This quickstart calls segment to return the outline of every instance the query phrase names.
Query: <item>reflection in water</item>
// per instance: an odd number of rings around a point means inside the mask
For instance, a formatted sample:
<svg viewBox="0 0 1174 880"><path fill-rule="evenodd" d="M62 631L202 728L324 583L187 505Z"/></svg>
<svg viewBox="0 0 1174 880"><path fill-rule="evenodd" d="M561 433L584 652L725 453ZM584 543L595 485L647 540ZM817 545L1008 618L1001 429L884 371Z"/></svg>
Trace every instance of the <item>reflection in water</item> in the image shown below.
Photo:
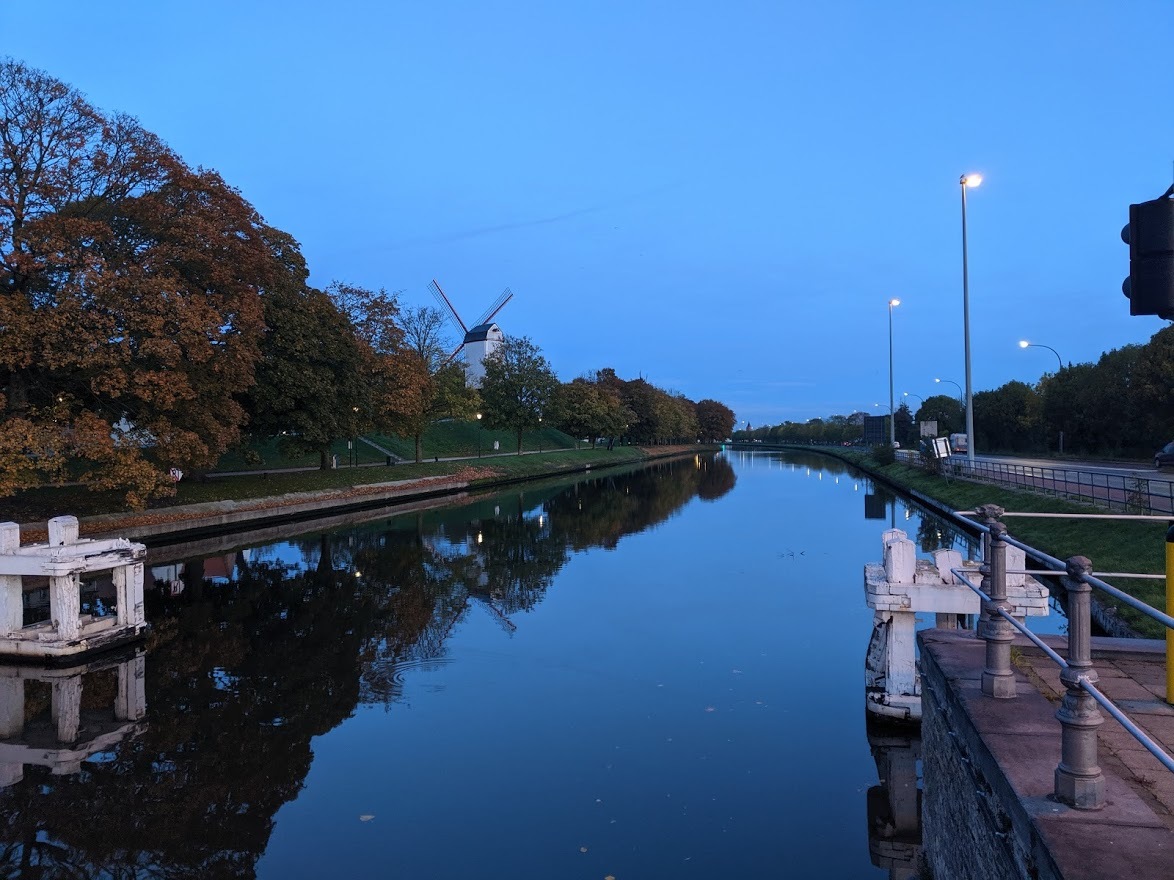
<svg viewBox="0 0 1174 880"><path fill-rule="evenodd" d="M19 673L1 678L5 748L22 731L46 741L41 719L50 703L59 738L72 743L59 759L32 761L27 751L0 751L6 786L0 793L0 875L16 877L252 877L271 836L277 809L297 797L312 763L311 740L338 726L361 705L393 705L403 698L403 670L444 661L446 639L470 608L480 608L512 633L518 616L536 607L572 553L590 547L614 548L622 538L665 521L692 499L715 500L734 488L734 470L722 457L698 456L632 472L487 498L458 509L425 511L344 530L298 537L248 551L219 549L205 556L177 560L154 550L147 560L156 583L147 595L151 670L143 694L142 656L124 662L106 691L61 680L36 698ZM149 704L151 724L114 727L98 723L88 700L116 690L114 717L135 720Z"/></svg>
<svg viewBox="0 0 1174 880"><path fill-rule="evenodd" d="M0 665L0 776L0 786L11 786L23 780L25 765L45 768L54 776L80 772L85 761L142 732L146 707L144 683L145 656L141 649L100 658L88 663L67 667Z"/></svg>
<svg viewBox="0 0 1174 880"><path fill-rule="evenodd" d="M922 876L921 783L919 772L921 757L921 742L919 734L906 728L888 728L870 721L867 734L869 746L876 764L879 784L869 788L867 796L869 847L872 864L888 871L891 880L905 880Z"/></svg>

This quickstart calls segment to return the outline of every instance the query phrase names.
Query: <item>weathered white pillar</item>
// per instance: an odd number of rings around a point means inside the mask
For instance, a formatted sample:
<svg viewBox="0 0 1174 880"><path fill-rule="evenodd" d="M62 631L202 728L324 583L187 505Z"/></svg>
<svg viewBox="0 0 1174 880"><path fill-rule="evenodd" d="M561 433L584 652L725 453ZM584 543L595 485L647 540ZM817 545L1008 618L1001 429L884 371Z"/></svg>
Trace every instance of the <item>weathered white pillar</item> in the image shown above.
<svg viewBox="0 0 1174 880"><path fill-rule="evenodd" d="M115 719L133 721L140 720L145 714L146 709L145 690L145 655L141 655L120 664L118 668L118 693L115 708Z"/></svg>
<svg viewBox="0 0 1174 880"><path fill-rule="evenodd" d="M60 516L48 520L49 545L55 548L65 545L77 543L79 535L79 527L77 518L73 516Z"/></svg>
<svg viewBox="0 0 1174 880"><path fill-rule="evenodd" d="M25 713L25 698L24 679L13 676L6 676L0 679L0 737L7 738L16 738L21 736L24 727Z"/></svg>
<svg viewBox="0 0 1174 880"><path fill-rule="evenodd" d="M907 539L902 531L900 538L895 538L886 542L884 546L884 565L887 581L891 584L914 584L916 568L916 548L913 542Z"/></svg>
<svg viewBox="0 0 1174 880"><path fill-rule="evenodd" d="M920 695L920 685L916 667L916 635L915 631L916 615L911 612L892 612L889 626L886 677L886 691L891 694Z"/></svg>
<svg viewBox="0 0 1174 880"><path fill-rule="evenodd" d="M76 573L71 575L50 577L50 613L52 622L61 640L72 640L80 638L80 577Z"/></svg>
<svg viewBox="0 0 1174 880"><path fill-rule="evenodd" d="M18 631L23 627L23 600L22 577L18 575L0 575L0 635ZM15 522L0 523L0 554L12 554L20 549L20 536L19 527Z"/></svg>
<svg viewBox="0 0 1174 880"><path fill-rule="evenodd" d="M137 563L132 565L121 566L112 570L112 579L115 590L117 607L116 616L118 626L134 625L145 621L145 615L143 595L144 585L144 564Z"/></svg>
<svg viewBox="0 0 1174 880"><path fill-rule="evenodd" d="M19 763L0 763L0 788L8 787L19 782L23 779L23 764Z"/></svg>
<svg viewBox="0 0 1174 880"><path fill-rule="evenodd" d="M52 681L51 716L57 724L57 735L60 742L71 743L77 740L80 727L80 722L82 687L82 675Z"/></svg>

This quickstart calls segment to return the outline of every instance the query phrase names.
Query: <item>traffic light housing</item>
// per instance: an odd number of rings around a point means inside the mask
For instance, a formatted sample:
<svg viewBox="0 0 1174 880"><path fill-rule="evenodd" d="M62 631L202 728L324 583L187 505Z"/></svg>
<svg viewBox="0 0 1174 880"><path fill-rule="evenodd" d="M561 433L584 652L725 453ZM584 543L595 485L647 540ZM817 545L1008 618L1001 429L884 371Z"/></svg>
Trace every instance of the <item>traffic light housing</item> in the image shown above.
<svg viewBox="0 0 1174 880"><path fill-rule="evenodd" d="M1129 205L1129 223L1122 229L1121 236L1130 249L1130 274L1122 286L1124 294L1130 299L1130 315L1156 315L1165 319L1174 319L1174 199L1170 199L1174 189L1173 185L1160 199Z"/></svg>

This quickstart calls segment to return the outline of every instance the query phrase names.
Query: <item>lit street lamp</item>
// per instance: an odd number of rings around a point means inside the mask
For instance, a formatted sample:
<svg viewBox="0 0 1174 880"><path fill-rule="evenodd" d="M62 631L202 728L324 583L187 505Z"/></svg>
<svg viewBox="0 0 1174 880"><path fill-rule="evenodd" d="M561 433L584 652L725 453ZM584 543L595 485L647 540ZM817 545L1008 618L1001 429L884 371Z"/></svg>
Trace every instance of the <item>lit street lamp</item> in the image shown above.
<svg viewBox="0 0 1174 880"><path fill-rule="evenodd" d="M477 424L478 422L477 438L478 446L477 457L480 458L482 454L481 439L481 427L482 413L478 412L476 414Z"/></svg>
<svg viewBox="0 0 1174 880"><path fill-rule="evenodd" d="M894 298L889 300L888 305L889 331L889 386L890 398L889 403L890 417L889 421L890 429L890 445L895 444L895 419L893 416L894 409L893 390L893 325L892 320L893 308L901 303L899 299Z"/></svg>
<svg viewBox="0 0 1174 880"><path fill-rule="evenodd" d="M1041 347L1047 349L1056 355L1059 368L1061 371L1063 367L1062 360L1058 352L1053 348L1044 344L1032 343L1026 340L1019 341L1019 348L1024 349L1031 347Z"/></svg>
<svg viewBox="0 0 1174 880"><path fill-rule="evenodd" d="M963 389L956 381L939 378L935 378L933 382L938 383L945 382L954 385L959 391L959 400L960 406L964 406L962 394L963 394Z"/></svg>
<svg viewBox="0 0 1174 880"><path fill-rule="evenodd" d="M909 397L913 397L917 399L921 404L924 404L924 400L921 396L905 391L902 396Z"/></svg>
<svg viewBox="0 0 1174 880"><path fill-rule="evenodd" d="M973 464L974 459L975 441L973 425L973 408L969 316L968 275L967 231L966 189L979 186L982 181L981 174L964 174L960 178L962 213L962 252L963 274L964 332L966 433L967 437L967 460Z"/></svg>

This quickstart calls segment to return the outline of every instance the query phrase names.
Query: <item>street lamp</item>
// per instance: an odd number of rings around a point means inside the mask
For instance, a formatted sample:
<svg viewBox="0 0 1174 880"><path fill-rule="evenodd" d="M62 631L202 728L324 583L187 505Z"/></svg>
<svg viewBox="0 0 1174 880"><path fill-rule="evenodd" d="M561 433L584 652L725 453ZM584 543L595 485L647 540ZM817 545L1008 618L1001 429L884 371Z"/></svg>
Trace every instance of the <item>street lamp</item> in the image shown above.
<svg viewBox="0 0 1174 880"><path fill-rule="evenodd" d="M476 417L478 425L477 436L478 449L477 452L477 457L480 458L482 454L481 439L481 427L482 413L477 412Z"/></svg>
<svg viewBox="0 0 1174 880"><path fill-rule="evenodd" d="M1044 344L1032 343L1026 340L1019 341L1019 346L1021 349L1025 349L1029 347L1041 347L1050 350L1057 358L1059 368L1061 371L1063 367L1062 360L1058 352L1053 348Z"/></svg>
<svg viewBox="0 0 1174 880"><path fill-rule="evenodd" d="M895 419L893 416L894 409L893 390L893 325L892 320L893 308L901 303L899 299L894 298L889 300L888 305L889 331L889 383L890 399L889 403L890 417L890 445L895 444Z"/></svg>
<svg viewBox="0 0 1174 880"><path fill-rule="evenodd" d="M974 458L975 440L973 426L973 409L971 363L969 320L968 273L966 189L979 186L983 180L981 174L963 174L960 178L962 213L962 252L963 274L964 332L966 433L967 437L967 460L973 464Z"/></svg>
<svg viewBox="0 0 1174 880"><path fill-rule="evenodd" d="M933 382L938 383L945 382L954 385L959 391L959 400L960 406L964 405L962 395L963 389L956 381L939 378L935 378Z"/></svg>
<svg viewBox="0 0 1174 880"><path fill-rule="evenodd" d="M544 451L543 445L542 426L543 419L541 415L538 416L539 430L539 441L540 453Z"/></svg>
<svg viewBox="0 0 1174 880"><path fill-rule="evenodd" d="M924 404L924 400L921 396L905 391L902 396L909 397L913 397L917 399L922 404Z"/></svg>

